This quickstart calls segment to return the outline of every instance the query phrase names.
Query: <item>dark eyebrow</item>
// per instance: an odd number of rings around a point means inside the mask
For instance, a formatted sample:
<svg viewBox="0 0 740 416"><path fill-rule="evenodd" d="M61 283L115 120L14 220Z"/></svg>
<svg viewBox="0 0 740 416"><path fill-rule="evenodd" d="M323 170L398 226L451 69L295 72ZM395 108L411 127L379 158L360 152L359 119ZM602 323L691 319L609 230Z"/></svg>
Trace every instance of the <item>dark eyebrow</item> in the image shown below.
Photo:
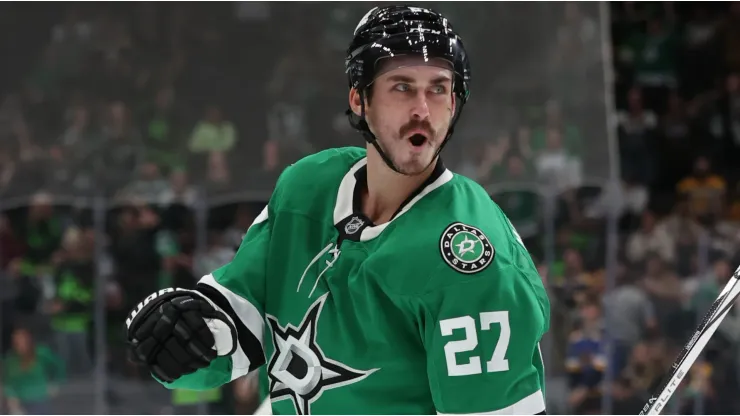
<svg viewBox="0 0 740 416"><path fill-rule="evenodd" d="M398 74L396 75L389 76L387 80L391 82L396 82L413 83L416 81L412 78L404 75ZM433 84L442 84L446 82L451 81L451 78L445 75L441 75L432 79L430 83Z"/></svg>
<svg viewBox="0 0 740 416"><path fill-rule="evenodd" d="M392 82L396 82L413 83L414 79L410 77L402 75L393 75L389 77L388 76L388 81Z"/></svg>

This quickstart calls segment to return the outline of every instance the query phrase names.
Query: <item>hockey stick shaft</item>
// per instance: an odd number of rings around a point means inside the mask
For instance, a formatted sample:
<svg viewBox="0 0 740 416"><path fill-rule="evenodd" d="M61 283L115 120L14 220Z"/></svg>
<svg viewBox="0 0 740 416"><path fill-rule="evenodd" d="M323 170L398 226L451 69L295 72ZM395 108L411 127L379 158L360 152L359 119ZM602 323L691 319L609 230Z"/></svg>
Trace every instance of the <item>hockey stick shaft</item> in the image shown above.
<svg viewBox="0 0 740 416"><path fill-rule="evenodd" d="M738 268L717 298L710 307L704 318L671 367L671 370L661 387L648 401L641 410L640 415L658 415L663 409L710 339L730 310L740 292L740 268Z"/></svg>

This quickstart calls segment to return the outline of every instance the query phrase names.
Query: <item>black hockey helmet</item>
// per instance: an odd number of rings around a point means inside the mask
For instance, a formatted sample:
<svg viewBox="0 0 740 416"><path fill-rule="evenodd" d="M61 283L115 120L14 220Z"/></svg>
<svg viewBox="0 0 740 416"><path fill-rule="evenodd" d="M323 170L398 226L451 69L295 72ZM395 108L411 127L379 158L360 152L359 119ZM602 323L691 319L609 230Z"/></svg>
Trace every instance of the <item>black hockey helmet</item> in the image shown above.
<svg viewBox="0 0 740 416"><path fill-rule="evenodd" d="M353 39L347 51L345 66L350 88L359 90L362 101L362 115L358 118L351 110L347 112L351 125L363 134L366 140L373 144L390 168L399 172L392 162L380 148L375 137L370 131L365 119L364 102L365 89L375 80L378 63L383 59L403 55L416 55L428 58L440 58L449 62L454 72L453 88L456 99L456 110L448 132L437 153L438 154L451 137L455 125L470 94L469 88L471 76L470 64L462 40L445 17L431 9L409 6L386 6L373 8L362 19L355 30Z"/></svg>

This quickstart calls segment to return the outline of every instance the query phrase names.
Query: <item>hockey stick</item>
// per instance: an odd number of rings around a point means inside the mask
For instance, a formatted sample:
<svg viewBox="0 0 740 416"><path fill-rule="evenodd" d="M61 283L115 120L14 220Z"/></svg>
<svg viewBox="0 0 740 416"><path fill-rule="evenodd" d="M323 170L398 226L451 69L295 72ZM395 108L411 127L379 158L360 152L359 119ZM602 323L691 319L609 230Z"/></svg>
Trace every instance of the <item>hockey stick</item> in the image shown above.
<svg viewBox="0 0 740 416"><path fill-rule="evenodd" d="M713 303L695 332L673 364L666 380L658 391L649 400L641 410L640 415L659 415L674 392L712 336L730 310L740 292L740 268L738 268L732 276L718 297Z"/></svg>

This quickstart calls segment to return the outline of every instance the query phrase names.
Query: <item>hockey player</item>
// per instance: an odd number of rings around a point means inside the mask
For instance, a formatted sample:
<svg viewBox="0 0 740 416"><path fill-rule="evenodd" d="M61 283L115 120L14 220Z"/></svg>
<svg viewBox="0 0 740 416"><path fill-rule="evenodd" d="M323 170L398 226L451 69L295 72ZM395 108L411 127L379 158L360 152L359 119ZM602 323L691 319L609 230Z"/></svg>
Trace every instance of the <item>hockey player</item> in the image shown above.
<svg viewBox="0 0 740 416"><path fill-rule="evenodd" d="M426 414L441 413L544 414L544 370L538 343L549 326L549 303L540 278L524 246L508 219L479 185L446 169L439 157L469 96L470 68L464 45L448 20L431 9L391 6L371 9L357 26L345 61L349 82L349 119L368 141L366 148L332 149L304 158L282 172L268 205L253 223L233 261L202 278L194 289L167 289L149 296L130 314L127 324L133 358L149 367L154 377L168 388L207 389L225 384L265 365L274 414Z"/></svg>

